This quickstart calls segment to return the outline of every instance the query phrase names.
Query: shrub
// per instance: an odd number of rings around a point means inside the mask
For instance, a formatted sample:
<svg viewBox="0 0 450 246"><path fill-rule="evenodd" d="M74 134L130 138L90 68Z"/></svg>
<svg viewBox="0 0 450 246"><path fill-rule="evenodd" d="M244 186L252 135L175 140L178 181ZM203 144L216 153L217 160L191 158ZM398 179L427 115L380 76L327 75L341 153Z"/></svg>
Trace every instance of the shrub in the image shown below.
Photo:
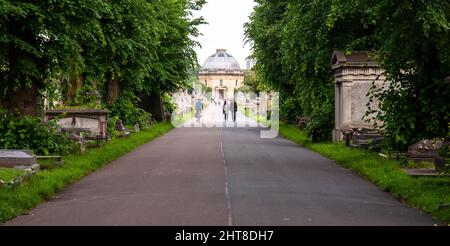
<svg viewBox="0 0 450 246"><path fill-rule="evenodd" d="M123 124L129 126L139 124L141 128L145 128L149 126L150 113L149 113L142 109L138 107L137 103L141 100L132 94L128 93L123 93L115 103L110 106L111 116L113 117L117 117L122 120Z"/></svg>
<svg viewBox="0 0 450 246"><path fill-rule="evenodd" d="M314 111L310 118L310 122L307 124L306 129L307 134L311 137L312 141L315 142L327 141L331 140L332 132L331 134L334 123L334 116L332 112L330 112L331 108L327 107L329 108L324 108L320 111Z"/></svg>
<svg viewBox="0 0 450 246"><path fill-rule="evenodd" d="M176 109L176 104L172 102L172 101L171 97L167 94L164 94L162 97L165 111L169 112L171 115Z"/></svg>
<svg viewBox="0 0 450 246"><path fill-rule="evenodd" d="M280 118L287 123L292 124L297 124L296 120L302 113L300 101L295 97L287 97L286 100L282 100L280 103Z"/></svg>
<svg viewBox="0 0 450 246"><path fill-rule="evenodd" d="M25 117L9 113L3 110L0 110L0 148L9 149L31 149L37 154L43 155L54 154L63 154L68 153L72 147L71 143L63 133L58 132L55 121L51 121L47 123L43 123L40 118L28 116Z"/></svg>
<svg viewBox="0 0 450 246"><path fill-rule="evenodd" d="M116 129L116 123L119 118L118 116L113 116L108 118L107 127L107 131L110 138L115 138L119 136L119 134L117 130Z"/></svg>

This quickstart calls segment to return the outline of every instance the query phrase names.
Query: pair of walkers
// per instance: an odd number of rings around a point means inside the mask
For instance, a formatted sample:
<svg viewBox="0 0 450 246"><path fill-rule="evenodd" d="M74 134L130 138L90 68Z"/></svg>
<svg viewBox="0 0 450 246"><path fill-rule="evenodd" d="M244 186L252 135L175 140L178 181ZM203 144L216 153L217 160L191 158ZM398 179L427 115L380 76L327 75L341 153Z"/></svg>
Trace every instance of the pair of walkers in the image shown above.
<svg viewBox="0 0 450 246"><path fill-rule="evenodd" d="M225 122L228 121L228 116L230 111L231 113L231 114L233 122L236 122L236 118L237 108L238 110L236 101L232 100L229 104L225 99L223 106L223 111Z"/></svg>

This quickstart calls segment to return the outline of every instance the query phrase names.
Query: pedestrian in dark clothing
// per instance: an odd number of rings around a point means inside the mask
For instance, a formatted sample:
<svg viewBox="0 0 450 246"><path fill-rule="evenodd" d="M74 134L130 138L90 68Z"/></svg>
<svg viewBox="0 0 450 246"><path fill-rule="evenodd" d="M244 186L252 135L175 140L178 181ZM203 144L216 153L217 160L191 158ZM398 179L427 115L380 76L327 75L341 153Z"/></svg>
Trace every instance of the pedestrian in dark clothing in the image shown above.
<svg viewBox="0 0 450 246"><path fill-rule="evenodd" d="M236 116L238 108L237 105L237 103L234 99L231 103L231 108L232 106L231 110L233 122L236 122Z"/></svg>

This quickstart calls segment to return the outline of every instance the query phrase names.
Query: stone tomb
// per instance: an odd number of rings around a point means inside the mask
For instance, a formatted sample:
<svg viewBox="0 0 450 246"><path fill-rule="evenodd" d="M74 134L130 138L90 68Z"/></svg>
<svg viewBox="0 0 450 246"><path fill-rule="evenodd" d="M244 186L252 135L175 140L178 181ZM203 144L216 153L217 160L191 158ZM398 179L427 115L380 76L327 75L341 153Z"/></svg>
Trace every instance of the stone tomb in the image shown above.
<svg viewBox="0 0 450 246"><path fill-rule="evenodd" d="M432 162L436 162L436 161L439 157L438 153L439 149L443 146L443 141L439 140L428 140L424 139L426 140L421 140L408 148L408 159L417 162L427 161Z"/></svg>
<svg viewBox="0 0 450 246"><path fill-rule="evenodd" d="M356 129L373 129L373 122L367 122L363 119L368 108L369 97L367 95L374 82L377 87L383 87L386 78L378 63L371 58L368 52L353 52L348 55L341 51L334 51L331 61L335 79L335 127L333 131L333 141L340 141L344 139L344 133L352 132ZM371 105L372 109L376 110L377 103L375 100Z"/></svg>
<svg viewBox="0 0 450 246"><path fill-rule="evenodd" d="M0 167L12 168L27 169L37 169L39 166L36 161L36 157L31 150L10 150L0 149Z"/></svg>
<svg viewBox="0 0 450 246"><path fill-rule="evenodd" d="M65 109L63 110L50 110L45 113L45 117L44 119L46 122L53 119L57 119L57 124L61 127L63 131L68 131L74 133L78 135L82 132L89 132L89 138L95 138L97 137L106 138L107 134L107 122L108 112L107 110L93 109Z"/></svg>

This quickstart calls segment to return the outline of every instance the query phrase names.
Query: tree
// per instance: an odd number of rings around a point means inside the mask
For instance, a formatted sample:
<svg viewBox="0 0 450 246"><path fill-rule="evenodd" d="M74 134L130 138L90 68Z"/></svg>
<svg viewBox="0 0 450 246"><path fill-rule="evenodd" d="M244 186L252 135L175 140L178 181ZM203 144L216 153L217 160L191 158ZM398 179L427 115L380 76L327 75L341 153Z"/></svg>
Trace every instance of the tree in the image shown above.
<svg viewBox="0 0 450 246"><path fill-rule="evenodd" d="M360 1L362 5L372 6L371 11L367 11L367 22L372 23L376 26L374 36L377 43L374 52L378 57L389 81L388 90L380 91L373 91L372 96L380 100L380 110L376 118L384 122L383 126L392 146L398 149L403 149L420 139L426 138L445 137L448 131L448 124L450 120L450 105L449 101L450 85L444 82L444 78L450 75L450 2L441 0L423 1L414 0L408 1L376 1L366 0Z"/></svg>
<svg viewBox="0 0 450 246"><path fill-rule="evenodd" d="M80 59L80 54L83 48L79 41L83 39L85 44L95 45L94 41L103 38L96 21L100 11L104 6L101 0L91 1L85 0L47 1L10 1L2 0L0 7L0 104L9 110L28 115L36 115L39 111L39 91L43 89L56 70L66 71L70 63L71 70L75 71L75 62Z"/></svg>

